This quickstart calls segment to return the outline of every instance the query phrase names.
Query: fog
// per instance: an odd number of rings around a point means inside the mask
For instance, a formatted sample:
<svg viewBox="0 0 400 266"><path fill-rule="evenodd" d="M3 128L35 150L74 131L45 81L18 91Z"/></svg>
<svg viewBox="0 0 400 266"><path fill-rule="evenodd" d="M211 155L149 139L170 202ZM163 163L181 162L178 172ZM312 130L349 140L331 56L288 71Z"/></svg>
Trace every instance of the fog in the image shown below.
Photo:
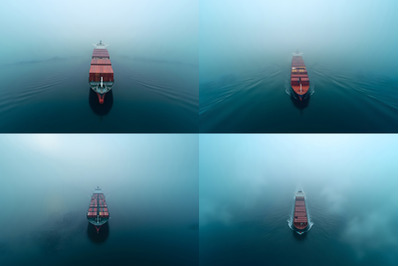
<svg viewBox="0 0 400 266"><path fill-rule="evenodd" d="M130 56L162 60L170 60L193 64L197 64L198 9L196 1L184 0L174 0L170 1L156 0L143 1L139 0L130 1L126 0L107 1L101 0L77 1L79 0L62 1L41 0L37 1L19 0L4 0L0 12L0 34L3 40L0 45L0 56L3 64L35 60L44 60L55 57L86 56L91 54L92 44L101 40L109 45L111 56Z"/></svg>
<svg viewBox="0 0 400 266"><path fill-rule="evenodd" d="M75 218L73 224L85 217L91 194L96 186L100 186L105 193L114 227L124 228L128 231L134 228L157 226L177 226L197 224L198 216L198 177L198 141L196 135L46 135L4 135L0 137L0 145L3 151L0 161L1 176L0 197L7 205L2 208L3 216L9 218L0 220L1 236L0 242L15 239L26 231L35 231L47 224L47 228L57 228L58 221L70 216Z"/></svg>
<svg viewBox="0 0 400 266"><path fill-rule="evenodd" d="M200 2L199 56L200 60L200 77L202 81L212 80L223 74L250 72L268 63L282 62L287 56L289 62L291 53L297 50L304 52L306 63L332 64L347 71L352 70L377 73L391 77L397 75L397 1L393 0L377 1L378 0L335 1L301 0L263 1L260 0L248 1L241 0L235 1L223 0L219 1L205 0Z"/></svg>
<svg viewBox="0 0 400 266"><path fill-rule="evenodd" d="M253 204L269 190L273 188L275 194L279 192L293 194L296 188L302 187L306 191L312 191L318 194L331 203L329 210L334 213L340 211L350 203L346 198L352 194L357 194L362 197L373 190L374 198L387 200L384 205L391 206L397 206L397 135L320 135L310 134L278 135L274 134L252 135L200 135L200 200L220 201L239 208L247 208L249 204ZM207 213L200 212L202 222L207 221Z"/></svg>

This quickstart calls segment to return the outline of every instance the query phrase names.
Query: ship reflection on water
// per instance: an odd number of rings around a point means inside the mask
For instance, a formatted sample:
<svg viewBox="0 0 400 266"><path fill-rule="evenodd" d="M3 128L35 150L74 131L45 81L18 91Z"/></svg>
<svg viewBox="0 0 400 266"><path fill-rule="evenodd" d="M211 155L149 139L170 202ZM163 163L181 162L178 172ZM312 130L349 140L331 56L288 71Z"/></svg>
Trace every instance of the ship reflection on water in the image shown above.
<svg viewBox="0 0 400 266"><path fill-rule="evenodd" d="M293 235L296 240L299 241L304 241L306 238L308 234L308 232L307 232L300 234L295 231L293 231Z"/></svg>
<svg viewBox="0 0 400 266"><path fill-rule="evenodd" d="M105 242L108 238L109 234L109 222L106 222L101 228L98 234L95 227L95 226L89 223L88 222L87 230L87 234L89 239L94 243L101 243Z"/></svg>
<svg viewBox="0 0 400 266"><path fill-rule="evenodd" d="M104 98L104 103L102 104L99 103L97 94L91 89L89 87L89 104L92 110L95 114L99 116L103 116L107 115L110 111L112 107L113 103L113 92L112 90L107 93Z"/></svg>
<svg viewBox="0 0 400 266"><path fill-rule="evenodd" d="M302 110L309 106L310 96L308 93L304 99L300 100L297 97L292 91L290 97L293 104L297 109Z"/></svg>

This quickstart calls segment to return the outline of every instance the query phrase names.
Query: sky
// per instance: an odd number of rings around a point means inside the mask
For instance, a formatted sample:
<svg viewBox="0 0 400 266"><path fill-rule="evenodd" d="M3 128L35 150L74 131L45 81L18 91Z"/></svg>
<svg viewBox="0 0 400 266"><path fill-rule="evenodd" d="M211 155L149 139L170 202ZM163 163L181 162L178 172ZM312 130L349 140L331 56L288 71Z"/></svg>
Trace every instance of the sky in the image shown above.
<svg viewBox="0 0 400 266"><path fill-rule="evenodd" d="M290 60L291 53L298 49L304 53L308 58L321 63L330 63L334 62L344 68L350 63L354 68L354 61L358 62L355 68L365 68L389 75L397 75L397 0L359 0L349 1L343 0L331 1L309 0L293 0L271 1L254 0L250 1L240 0L235 1L223 0L219 1L205 0L200 2L199 54L200 62L200 75L203 80L212 79L214 72L218 73L227 68L231 70L249 68L272 61L277 57L281 60L286 55Z"/></svg>
<svg viewBox="0 0 400 266"><path fill-rule="evenodd" d="M9 63L41 59L46 59L54 57L79 56L84 55L93 48L92 44L101 40L110 45L109 48L113 55L136 56L147 58L181 61L187 63L197 64L197 49L198 7L196 1L186 0L174 0L170 1L156 0L118 0L114 1L96 0L89 0L81 1L77 0L65 1L39 0L35 1L23 0L4 0L0 12L0 33L4 41L0 44L2 63Z"/></svg>

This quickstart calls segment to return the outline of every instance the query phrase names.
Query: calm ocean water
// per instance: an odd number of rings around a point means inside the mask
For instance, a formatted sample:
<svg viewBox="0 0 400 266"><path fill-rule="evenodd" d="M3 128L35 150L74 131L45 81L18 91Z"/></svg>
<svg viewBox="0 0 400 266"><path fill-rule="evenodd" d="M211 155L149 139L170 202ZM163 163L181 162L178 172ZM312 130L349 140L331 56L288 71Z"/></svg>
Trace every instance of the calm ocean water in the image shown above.
<svg viewBox="0 0 400 266"><path fill-rule="evenodd" d="M107 133L122 132L198 132L198 75L197 66L178 62L134 57L113 56L113 51L109 49L115 75L115 84L111 93L107 94L105 104L100 106L97 101L97 97L90 89L88 85L88 75L90 64L91 50L87 57L57 58L41 61L30 61L0 66L3 78L2 87L0 94L0 132L101 132Z"/></svg>
<svg viewBox="0 0 400 266"><path fill-rule="evenodd" d="M200 82L200 132L257 132L294 133L298 132L311 133L333 133L337 132L352 133L380 132L393 133L397 132L397 76L389 76L363 70L363 65L356 65L351 68L329 65L316 58L304 57L311 84L311 95L308 101L300 102L291 97L290 78L291 54L284 58L268 60L264 67L245 68L232 74L225 74L212 80Z"/></svg>

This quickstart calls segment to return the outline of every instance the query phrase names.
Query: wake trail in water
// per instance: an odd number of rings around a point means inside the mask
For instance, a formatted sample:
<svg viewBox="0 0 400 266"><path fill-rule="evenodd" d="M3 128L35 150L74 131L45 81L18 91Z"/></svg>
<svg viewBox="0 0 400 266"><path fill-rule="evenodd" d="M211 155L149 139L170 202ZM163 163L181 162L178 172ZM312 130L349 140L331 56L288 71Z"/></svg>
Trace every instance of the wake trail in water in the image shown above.
<svg viewBox="0 0 400 266"><path fill-rule="evenodd" d="M60 85L65 82L67 78L61 75L57 75L55 76L51 76L46 79L29 83L29 85L19 85L25 88L21 91L15 90L9 90L2 95L0 105L0 111L5 112L13 109L25 103L26 103L42 94L52 91L56 87Z"/></svg>
<svg viewBox="0 0 400 266"><path fill-rule="evenodd" d="M270 72L262 71L255 74L251 76L242 78L238 80L235 76L227 76L221 77L219 81L215 81L206 83L201 86L201 95L200 100L202 101L200 109L200 115L203 115L208 112L217 108L220 104L224 103L226 104L230 101L237 98L242 96L246 98L245 94L249 95L252 94L257 95L257 89L264 83L269 80L274 80L277 76L281 75L282 71L278 69Z"/></svg>
<svg viewBox="0 0 400 266"><path fill-rule="evenodd" d="M163 85L157 84L153 82L140 80L132 77L130 79L134 81L136 83L148 89L152 92L168 99L186 109L191 110L196 107L198 103L198 98L193 95L189 93L185 93L184 91L179 91L174 88L170 86Z"/></svg>
<svg viewBox="0 0 400 266"><path fill-rule="evenodd" d="M350 93L356 93L366 99L369 98L371 104L379 103L379 105L391 108L397 110L397 102L393 99L397 99L397 95L395 95L396 90L393 90L393 95L388 93L389 90L381 90L384 88L397 87L397 82L392 82L391 80L364 74L353 76L348 73L337 73L329 69L325 70L313 69L312 74L315 75L315 79L326 85L322 85L322 87L332 85L337 89L334 91L343 95L347 95Z"/></svg>

